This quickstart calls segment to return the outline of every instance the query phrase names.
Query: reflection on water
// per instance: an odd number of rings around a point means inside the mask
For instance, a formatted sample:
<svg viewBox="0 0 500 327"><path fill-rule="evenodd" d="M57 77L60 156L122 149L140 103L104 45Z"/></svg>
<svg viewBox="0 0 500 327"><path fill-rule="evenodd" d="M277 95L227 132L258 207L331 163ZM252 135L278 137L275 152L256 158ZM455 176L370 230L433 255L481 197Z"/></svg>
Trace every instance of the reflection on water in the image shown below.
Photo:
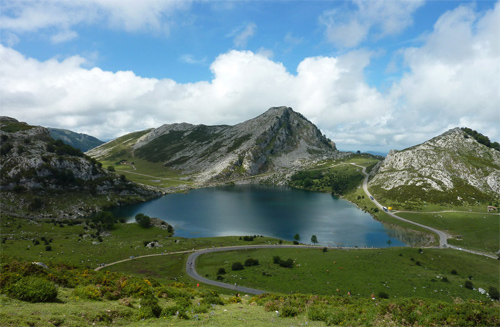
<svg viewBox="0 0 500 327"><path fill-rule="evenodd" d="M112 212L118 217L124 217L133 222L137 212L162 219L174 226L177 236L190 238L195 237L263 235L292 241L295 234L300 234L302 243L311 243L311 236L316 234L319 244L329 246L376 247L401 246L413 243L412 235L405 236L405 231L387 228L351 203L328 194L312 192L281 187L274 187L251 185L238 185L194 190L186 194L172 194L144 203L119 207Z"/></svg>
<svg viewBox="0 0 500 327"><path fill-rule="evenodd" d="M388 234L391 238L395 238L411 247L420 247L429 245L433 241L433 237L428 234L423 233L415 231L412 231L402 227L394 225L391 225L387 230Z"/></svg>

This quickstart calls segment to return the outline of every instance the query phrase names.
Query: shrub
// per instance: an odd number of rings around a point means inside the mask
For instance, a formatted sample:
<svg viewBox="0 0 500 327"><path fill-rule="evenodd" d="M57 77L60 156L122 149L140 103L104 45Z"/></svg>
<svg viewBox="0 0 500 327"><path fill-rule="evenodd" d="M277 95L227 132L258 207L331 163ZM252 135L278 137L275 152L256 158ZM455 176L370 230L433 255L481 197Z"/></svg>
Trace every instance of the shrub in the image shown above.
<svg viewBox="0 0 500 327"><path fill-rule="evenodd" d="M299 245L299 241L294 240L293 243L295 245Z"/></svg>
<svg viewBox="0 0 500 327"><path fill-rule="evenodd" d="M224 268L222 267L218 269L217 275L221 275L226 274L226 272Z"/></svg>
<svg viewBox="0 0 500 327"><path fill-rule="evenodd" d="M326 321L328 313L328 308L324 305L314 305L310 307L307 313L308 318L313 321Z"/></svg>
<svg viewBox="0 0 500 327"><path fill-rule="evenodd" d="M223 281L224 279L225 278L221 275L217 275L216 280L219 281Z"/></svg>
<svg viewBox="0 0 500 327"><path fill-rule="evenodd" d="M382 299L389 299L389 294L387 292L383 291L382 291L378 293L378 297Z"/></svg>
<svg viewBox="0 0 500 327"><path fill-rule="evenodd" d="M78 286L74 289L72 294L83 299L96 300L100 300L101 298L101 293L99 289L96 286L92 285L89 285L85 286Z"/></svg>
<svg viewBox="0 0 500 327"><path fill-rule="evenodd" d="M489 287L489 291L488 291L490 298L496 300L500 300L500 294L498 289L494 287Z"/></svg>
<svg viewBox="0 0 500 327"><path fill-rule="evenodd" d="M327 252L328 251L327 247L325 247L321 250L324 252Z"/></svg>
<svg viewBox="0 0 500 327"><path fill-rule="evenodd" d="M151 218L144 214L140 213L135 216L136 223L137 222L141 227L145 228L149 228L151 225Z"/></svg>
<svg viewBox="0 0 500 327"><path fill-rule="evenodd" d="M34 277L27 277L19 280L7 289L7 294L12 297L19 300L30 302L49 302L55 300L57 297L58 293L57 289L54 284L46 280L40 278Z"/></svg>
<svg viewBox="0 0 500 327"><path fill-rule="evenodd" d="M140 319L156 317L157 319L161 314L162 310L158 303L158 299L151 294L149 294L140 299L140 305L139 316L142 318Z"/></svg>
<svg viewBox="0 0 500 327"><path fill-rule="evenodd" d="M452 275L457 275L458 273L454 268L451 272Z"/></svg>
<svg viewBox="0 0 500 327"><path fill-rule="evenodd" d="M273 262L274 264L278 264L281 259L279 256L273 256Z"/></svg>
<svg viewBox="0 0 500 327"><path fill-rule="evenodd" d="M236 262L232 264L232 270L235 271L239 270L243 270L244 268L243 264L240 262Z"/></svg>
<svg viewBox="0 0 500 327"><path fill-rule="evenodd" d="M259 260L257 259L250 258L246 259L244 264L246 267L255 266L259 265Z"/></svg>
<svg viewBox="0 0 500 327"><path fill-rule="evenodd" d="M286 268L293 268L293 260L290 258L285 261L286 260L280 260L279 263L280 266Z"/></svg>
<svg viewBox="0 0 500 327"><path fill-rule="evenodd" d="M46 245L45 250L46 251L52 251L52 246L48 245Z"/></svg>
<svg viewBox="0 0 500 327"><path fill-rule="evenodd" d="M252 241L254 240L254 236L244 236L243 239L245 241Z"/></svg>
<svg viewBox="0 0 500 327"><path fill-rule="evenodd" d="M443 282L449 282L448 278L446 277L444 277L440 280Z"/></svg>
<svg viewBox="0 0 500 327"><path fill-rule="evenodd" d="M294 317L298 315L299 311L299 310L296 306L288 305L284 305L281 309L280 315L282 316L280 317Z"/></svg>
<svg viewBox="0 0 500 327"><path fill-rule="evenodd" d="M465 285L464 286L469 289L473 290L474 286L473 288L473 284L470 280L466 280L468 281L465 281Z"/></svg>
<svg viewBox="0 0 500 327"><path fill-rule="evenodd" d="M241 298L237 296L234 296L228 299L228 303L233 304L240 303L242 302Z"/></svg>

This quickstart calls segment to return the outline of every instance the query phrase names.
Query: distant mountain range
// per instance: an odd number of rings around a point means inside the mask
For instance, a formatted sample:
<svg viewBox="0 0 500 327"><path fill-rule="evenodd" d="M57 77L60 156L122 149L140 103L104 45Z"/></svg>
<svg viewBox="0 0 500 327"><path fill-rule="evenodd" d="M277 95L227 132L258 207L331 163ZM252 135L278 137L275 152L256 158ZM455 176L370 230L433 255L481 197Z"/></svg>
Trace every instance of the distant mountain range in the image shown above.
<svg viewBox="0 0 500 327"><path fill-rule="evenodd" d="M130 189L132 184L120 184L115 175L102 169L99 161L113 162L141 160L169 168L190 179L192 187L199 187L258 177L270 183L285 185L292 174L299 170L312 167L321 160L348 157L350 153L338 151L334 143L321 133L319 129L302 115L287 107L273 107L257 117L233 126L223 125L214 126L196 125L185 123L164 125L157 128L131 133L96 147L85 153L92 159L75 149L64 144L76 141L89 147L101 141L94 138L64 130L51 129L50 136L65 142L55 141L49 136L49 130L42 127L31 126L8 117L0 117L2 169L1 190L11 190L15 188L64 190L77 189L95 192ZM369 186L376 197L411 209L412 203L437 203L443 205L500 202L500 145L481 134L466 128L455 128L426 142L401 151L392 150L372 171Z"/></svg>
<svg viewBox="0 0 500 327"><path fill-rule="evenodd" d="M49 131L52 138L56 140L62 140L66 144L70 145L85 152L100 145L106 143L94 137L86 134L78 133L70 131L65 129L47 128Z"/></svg>
<svg viewBox="0 0 500 327"><path fill-rule="evenodd" d="M131 161L138 157L151 162L158 162L183 174L195 174L199 183L226 181L236 178L244 178L266 173L280 172L306 165L325 158L334 158L342 155L336 148L335 144L320 132L317 127L300 114L287 107L274 107L255 118L233 126L221 125L217 126L193 125L185 123L164 125L157 128L129 134L90 150L86 153L98 160L117 161L124 159Z"/></svg>

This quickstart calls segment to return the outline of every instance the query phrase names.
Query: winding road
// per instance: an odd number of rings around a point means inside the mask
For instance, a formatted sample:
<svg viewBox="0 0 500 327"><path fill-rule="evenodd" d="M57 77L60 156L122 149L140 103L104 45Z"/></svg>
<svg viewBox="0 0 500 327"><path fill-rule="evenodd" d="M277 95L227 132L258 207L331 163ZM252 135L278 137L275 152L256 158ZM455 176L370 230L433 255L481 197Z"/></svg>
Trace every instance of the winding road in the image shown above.
<svg viewBox="0 0 500 327"><path fill-rule="evenodd" d="M317 246L305 245L246 245L242 246L237 246L210 248L198 250L191 250L140 256L122 260L107 264L96 268L95 271L109 266L128 261L147 257L169 255L174 254L191 253L187 259L185 268L188 275L194 279L207 284L232 290L236 293L245 293L257 295L265 293L267 291L242 286L235 284L234 285L208 279L201 276L196 272L196 259L201 255L213 252L243 250L267 248L295 248L299 247L306 248L318 248ZM394 218L426 229L438 235L440 248L451 248L495 259L498 257L489 254L465 249L450 245L447 242L449 235L440 230L421 224L412 221L398 216L392 212L384 210L382 205L374 198L368 190L368 183L369 175L366 171L366 167L351 163L353 165L362 168L362 172L365 176L363 183L363 189L366 195L373 201L376 206L389 215Z"/></svg>

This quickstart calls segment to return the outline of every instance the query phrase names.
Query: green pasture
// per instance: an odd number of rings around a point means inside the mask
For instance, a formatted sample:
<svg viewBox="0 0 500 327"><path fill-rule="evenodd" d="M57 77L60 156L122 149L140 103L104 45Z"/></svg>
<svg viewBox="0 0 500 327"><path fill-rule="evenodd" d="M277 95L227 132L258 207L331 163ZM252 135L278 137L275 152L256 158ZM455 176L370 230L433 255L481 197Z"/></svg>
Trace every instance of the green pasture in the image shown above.
<svg viewBox="0 0 500 327"><path fill-rule="evenodd" d="M496 214L476 213L449 212L433 213L412 213L402 212L397 214L404 218L429 226L442 230L453 237L447 241L450 244L469 249L477 250L490 253L497 253L500 249L500 215Z"/></svg>
<svg viewBox="0 0 500 327"><path fill-rule="evenodd" d="M11 256L29 261L60 262L92 268L96 268L99 264L113 262L138 256L153 254L159 254L218 246L225 246L251 244L274 244L280 240L264 237L258 237L251 241L239 240L239 237L191 238L171 237L169 233L165 230L153 227L145 229L134 223L117 223L111 231L99 234L103 242L99 242L96 231L85 224L73 225L54 223L49 220L39 221L7 217L2 217L1 223L2 239L2 254ZM143 245L147 242L158 241L161 247L153 248L148 248ZM50 251L46 251L46 246L42 237L48 240L52 239ZM40 244L34 245L33 240L38 239Z"/></svg>
<svg viewBox="0 0 500 327"><path fill-rule="evenodd" d="M178 186L182 185L191 186L193 183L189 175L184 175L180 172L166 167L160 162L152 162L139 158L133 158L123 157L131 163L135 165L127 164L115 164L119 161L101 161L104 168L111 166L115 168L116 173L125 175L130 180L143 184L163 188Z"/></svg>
<svg viewBox="0 0 500 327"><path fill-rule="evenodd" d="M311 294L337 295L346 297L349 290L355 298L366 298L383 291L388 293L391 299L413 297L434 299L451 302L456 298L484 300L485 296L476 291L465 288L463 283L470 279L476 288L481 287L486 290L491 286L498 287L500 280L499 273L500 261L449 249L424 249L421 254L417 248L401 248L344 250L330 249L325 253L320 246L316 249L264 249L241 251L234 251L210 253L199 257L196 270L202 275L215 280L219 269L224 267L226 274L221 275L227 283L240 285L272 292L292 294L296 293ZM242 270L232 271L232 264L236 262L244 263L249 258L260 260L258 266L246 267ZM294 262L294 268L284 268L272 262L275 255L284 260L291 258Z"/></svg>

